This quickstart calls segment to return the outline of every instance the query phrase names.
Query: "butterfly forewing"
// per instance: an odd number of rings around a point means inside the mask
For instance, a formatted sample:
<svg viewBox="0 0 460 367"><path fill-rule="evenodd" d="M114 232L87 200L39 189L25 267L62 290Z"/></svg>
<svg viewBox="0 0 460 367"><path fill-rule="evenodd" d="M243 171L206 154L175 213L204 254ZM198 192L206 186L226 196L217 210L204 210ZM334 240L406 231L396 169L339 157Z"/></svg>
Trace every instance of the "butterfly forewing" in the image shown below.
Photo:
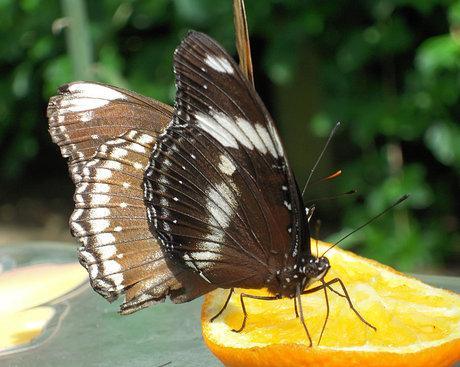
<svg viewBox="0 0 460 367"><path fill-rule="evenodd" d="M150 222L160 237L164 248L176 262L183 264L216 286L260 288L270 272L283 266L299 253L299 245L306 241L305 223L298 224L303 218L303 207L299 199L298 191L272 120L254 89L243 76L230 56L210 38L200 33L191 32L175 52L174 63L177 91L174 117L172 123L157 142L145 183Z"/></svg>

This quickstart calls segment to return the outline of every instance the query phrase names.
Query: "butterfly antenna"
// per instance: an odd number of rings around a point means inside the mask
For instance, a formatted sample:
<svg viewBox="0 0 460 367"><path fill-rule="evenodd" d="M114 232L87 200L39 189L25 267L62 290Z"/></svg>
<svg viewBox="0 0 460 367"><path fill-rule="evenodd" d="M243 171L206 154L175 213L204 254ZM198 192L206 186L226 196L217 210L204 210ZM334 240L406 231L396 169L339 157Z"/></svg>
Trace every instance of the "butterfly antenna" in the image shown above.
<svg viewBox="0 0 460 367"><path fill-rule="evenodd" d="M321 224L321 220L318 219L316 222L315 227L316 249L317 259L319 255L319 248L318 241L319 235Z"/></svg>
<svg viewBox="0 0 460 367"><path fill-rule="evenodd" d="M236 45L240 63L240 68L250 83L254 86L253 68L252 63L249 35L244 0L234 0L233 3L234 17L234 21L236 37Z"/></svg>
<svg viewBox="0 0 460 367"><path fill-rule="evenodd" d="M311 183L311 185L315 185L322 182L327 181L334 179L338 177L342 174L342 171L340 170L337 171L329 175Z"/></svg>
<svg viewBox="0 0 460 367"><path fill-rule="evenodd" d="M309 201L305 202L305 205L309 204L309 203L327 200L333 200L341 197L355 194L358 191L354 190L352 190L339 194L331 196L317 198Z"/></svg>
<svg viewBox="0 0 460 367"><path fill-rule="evenodd" d="M406 194L401 197L394 203L372 218L340 239L340 240L336 242L323 253L321 257L322 257L330 250L336 246L341 242L350 236L363 228L383 215L387 212L407 199L410 195Z"/></svg>
<svg viewBox="0 0 460 367"><path fill-rule="evenodd" d="M302 191L302 198L310 182L312 176L317 167L325 152L330 142L336 131L340 125L340 122L338 122L332 130L322 150L313 167L310 171L309 175Z"/></svg>

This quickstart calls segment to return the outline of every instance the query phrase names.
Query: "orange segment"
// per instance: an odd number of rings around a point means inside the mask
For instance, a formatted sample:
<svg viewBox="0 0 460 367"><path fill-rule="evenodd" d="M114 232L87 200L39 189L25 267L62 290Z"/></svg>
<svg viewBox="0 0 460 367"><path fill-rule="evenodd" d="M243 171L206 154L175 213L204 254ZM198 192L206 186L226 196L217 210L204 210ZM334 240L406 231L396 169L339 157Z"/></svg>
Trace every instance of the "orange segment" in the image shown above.
<svg viewBox="0 0 460 367"><path fill-rule="evenodd" d="M316 346L325 317L326 309L324 291L302 296L304 316L314 343L312 348L308 348L308 341L299 319L295 317L293 299L270 301L245 299L248 316L246 327L241 333L233 333L231 329L240 327L243 317L238 293L267 294L262 290L237 290L223 314L211 324L209 320L221 309L229 290L218 290L207 295L202 310L202 325L204 338L211 351L227 366L348 366L389 366L450 366L460 359L460 296L451 292L429 286L413 278L408 277L388 267L340 249L333 249L327 253L332 267L325 281L338 277L343 280L355 307L366 320L377 328L376 332L360 321L350 308L346 299L329 291L330 316L320 346ZM321 242L320 253L330 245ZM335 284L334 289L343 293L339 285Z"/></svg>
<svg viewBox="0 0 460 367"><path fill-rule="evenodd" d="M22 345L30 342L41 334L48 323L55 314L55 309L50 306L42 306L74 290L87 279L87 273L77 262L67 264L39 264L11 270L0 274L0 354L4 350Z"/></svg>
<svg viewBox="0 0 460 367"><path fill-rule="evenodd" d="M39 264L11 270L4 273L0 274L0 293L2 301L0 304L0 314L6 314L22 310L46 303L72 290L82 283L87 279L87 272L77 263L69 263L67 264Z"/></svg>
<svg viewBox="0 0 460 367"><path fill-rule="evenodd" d="M0 314L0 352L4 350L22 345L28 343L40 335L45 327L55 314L55 311L53 307L45 306L41 306L17 312L12 314L4 315Z"/></svg>

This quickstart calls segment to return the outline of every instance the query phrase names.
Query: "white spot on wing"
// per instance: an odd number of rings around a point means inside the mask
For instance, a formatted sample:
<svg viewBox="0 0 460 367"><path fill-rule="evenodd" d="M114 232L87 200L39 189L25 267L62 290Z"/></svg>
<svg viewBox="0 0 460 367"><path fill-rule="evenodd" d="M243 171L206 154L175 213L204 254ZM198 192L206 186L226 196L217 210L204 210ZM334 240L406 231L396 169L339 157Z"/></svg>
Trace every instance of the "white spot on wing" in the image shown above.
<svg viewBox="0 0 460 367"><path fill-rule="evenodd" d="M107 204L110 200L110 196L101 194L90 194L90 204L93 205L97 206L98 205L102 205Z"/></svg>
<svg viewBox="0 0 460 367"><path fill-rule="evenodd" d="M108 193L110 190L110 185L103 183L95 183L92 189L92 192L103 193Z"/></svg>
<svg viewBox="0 0 460 367"><path fill-rule="evenodd" d="M112 175L112 171L108 169L101 168L97 168L96 171L95 178L98 180L104 180L109 179ZM85 172L86 168L85 168L83 173L86 175L88 174Z"/></svg>
<svg viewBox="0 0 460 367"><path fill-rule="evenodd" d="M83 182L85 183L81 183L77 184L76 188L76 192L77 194L81 194L85 192L88 188L89 183Z"/></svg>
<svg viewBox="0 0 460 367"><path fill-rule="evenodd" d="M206 207L213 217L223 228L227 228L229 224L230 220L229 213L233 212L232 206L237 204L235 198L232 193L224 183L217 184L217 191L212 187L207 190L207 194L208 198Z"/></svg>
<svg viewBox="0 0 460 367"><path fill-rule="evenodd" d="M153 143L155 139L151 136L147 134L142 134L137 137L136 136L136 141L140 144L145 145L149 145Z"/></svg>
<svg viewBox="0 0 460 367"><path fill-rule="evenodd" d="M227 115L221 112L215 112L211 115L217 122L220 126L232 135L239 143L252 150L255 147L252 143L239 127L236 123L236 121Z"/></svg>
<svg viewBox="0 0 460 367"><path fill-rule="evenodd" d="M134 162L133 167L138 170L142 170L144 167L141 163L137 162Z"/></svg>
<svg viewBox="0 0 460 367"><path fill-rule="evenodd" d="M127 146L127 148L135 152L140 153L142 154L146 152L146 151L145 147L141 145L136 143L132 143Z"/></svg>
<svg viewBox="0 0 460 367"><path fill-rule="evenodd" d="M84 211L83 209L75 209L72 214L70 218L72 221L76 221L77 220L83 215Z"/></svg>
<svg viewBox="0 0 460 367"><path fill-rule="evenodd" d="M106 105L110 102L109 100L80 97L74 96L64 97L60 103L61 113L74 112L80 112L94 109L102 107Z"/></svg>
<svg viewBox="0 0 460 367"><path fill-rule="evenodd" d="M97 246L101 246L111 244L115 242L115 237L110 233L101 233L103 234L98 234L93 236L95 243L96 241Z"/></svg>
<svg viewBox="0 0 460 367"><path fill-rule="evenodd" d="M94 233L98 233L102 232L107 229L110 225L110 221L106 219L94 219L96 220L91 220L90 223L91 232Z"/></svg>
<svg viewBox="0 0 460 367"><path fill-rule="evenodd" d="M94 111L86 111L82 113L81 113L79 117L82 122L86 122L90 121L93 117Z"/></svg>
<svg viewBox="0 0 460 367"><path fill-rule="evenodd" d="M278 134L275 128L270 124L269 127L269 129L274 140L275 147L278 154L278 156L283 157L284 153L283 152L283 148Z"/></svg>
<svg viewBox="0 0 460 367"><path fill-rule="evenodd" d="M87 264L95 263L96 261L96 259L93 254L85 250L81 250L80 248L79 253L79 255L84 261Z"/></svg>
<svg viewBox="0 0 460 367"><path fill-rule="evenodd" d="M124 278L122 273L118 273L114 274L107 276L108 279L112 281L115 285L117 289L117 290L122 288L122 285Z"/></svg>
<svg viewBox="0 0 460 367"><path fill-rule="evenodd" d="M207 251L202 251L198 252L191 252L190 255L194 260L207 261L215 261L221 258L221 254L213 252Z"/></svg>
<svg viewBox="0 0 460 367"><path fill-rule="evenodd" d="M208 115L197 111L194 115L197 121L198 126L206 132L212 137L219 141L219 143L226 147L238 148L237 142L233 135L216 123L216 121Z"/></svg>
<svg viewBox="0 0 460 367"><path fill-rule="evenodd" d="M211 282L200 270L199 275L199 276L209 283L211 283Z"/></svg>
<svg viewBox="0 0 460 367"><path fill-rule="evenodd" d="M276 158L278 155L269 133L268 132L266 128L260 124L256 124L256 129L259 135L270 152L272 156Z"/></svg>
<svg viewBox="0 0 460 367"><path fill-rule="evenodd" d="M128 155L128 151L126 149L117 147L114 147L110 154L110 156L117 158L123 158L127 156Z"/></svg>
<svg viewBox="0 0 460 367"><path fill-rule="evenodd" d="M204 62L213 69L219 72L232 74L234 71L232 66L228 60L222 57L218 57L211 55L207 55L206 60L205 58Z"/></svg>
<svg viewBox="0 0 460 367"><path fill-rule="evenodd" d="M109 101L119 99L123 100L127 98L125 95L109 87L97 84L91 83L74 83L70 84L68 88L70 92L74 93L74 97L82 97L100 99L104 99Z"/></svg>
<svg viewBox="0 0 460 367"><path fill-rule="evenodd" d="M122 144L126 142L126 140L121 138L116 138L118 139L111 140L106 142L107 145L115 145Z"/></svg>
<svg viewBox="0 0 460 367"><path fill-rule="evenodd" d="M107 160L103 165L103 167L111 170L120 171L122 170L122 164L119 162L111 160Z"/></svg>
<svg viewBox="0 0 460 367"><path fill-rule="evenodd" d="M267 153L267 149L263 142L254 128L252 124L248 121L244 119L238 117L237 122L238 126L240 127L249 138L258 151L262 153L262 154L266 154Z"/></svg>
<svg viewBox="0 0 460 367"><path fill-rule="evenodd" d="M102 263L103 270L103 274L106 275L117 273L123 268L121 266L117 261L113 260L107 260Z"/></svg>
<svg viewBox="0 0 460 367"><path fill-rule="evenodd" d="M223 154L221 155L220 156L220 162L218 166L221 171L222 172L230 176L235 172L236 168L232 162Z"/></svg>
<svg viewBox="0 0 460 367"><path fill-rule="evenodd" d="M108 208L95 208L93 209L89 209L88 211L90 219L91 218L104 218L110 216L110 209Z"/></svg>
<svg viewBox="0 0 460 367"><path fill-rule="evenodd" d="M98 275L98 266L97 264L93 264L88 267L88 271L91 279L93 279L97 277Z"/></svg>
<svg viewBox="0 0 460 367"><path fill-rule="evenodd" d="M101 260L106 260L112 258L117 253L116 246L112 245L106 245L108 246L103 246L95 248L94 250L98 257L100 257Z"/></svg>
<svg viewBox="0 0 460 367"><path fill-rule="evenodd" d="M71 222L70 225L71 228L75 235L76 234L77 236L81 236L86 234L87 233L84 228L80 223L76 222Z"/></svg>

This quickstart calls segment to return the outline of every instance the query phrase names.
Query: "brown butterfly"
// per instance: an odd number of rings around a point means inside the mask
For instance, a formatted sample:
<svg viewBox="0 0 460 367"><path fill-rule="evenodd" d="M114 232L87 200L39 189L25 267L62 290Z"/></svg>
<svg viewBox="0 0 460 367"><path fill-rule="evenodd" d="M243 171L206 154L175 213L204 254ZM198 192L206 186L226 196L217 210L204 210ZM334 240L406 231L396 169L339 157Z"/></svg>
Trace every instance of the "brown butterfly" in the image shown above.
<svg viewBox="0 0 460 367"><path fill-rule="evenodd" d="M240 295L245 318L239 332L244 328L246 320L244 298L275 299L286 297L293 298L311 345L311 339L302 314L301 295L320 290L332 289L330 284L339 283L344 293L335 292L348 299L350 306L360 319L372 328L353 307L341 279L323 280L331 265L325 256L317 257L312 254L306 209L274 123L252 84L225 50L207 35L191 31L174 53L174 69L177 90L174 109L161 103L126 90L97 83L77 82L61 87L57 96L51 98L48 109L51 137L60 146L62 155L69 158L69 168L76 187L75 208L70 220L71 231L81 244L79 251L80 262L88 270L92 287L111 302L124 293L125 299L120 312L127 314L161 301L168 296L176 303L189 301L216 288L230 288L229 299L235 287L251 289L267 288L272 295L264 297L244 293ZM317 287L311 288L314 282L321 282Z"/></svg>

